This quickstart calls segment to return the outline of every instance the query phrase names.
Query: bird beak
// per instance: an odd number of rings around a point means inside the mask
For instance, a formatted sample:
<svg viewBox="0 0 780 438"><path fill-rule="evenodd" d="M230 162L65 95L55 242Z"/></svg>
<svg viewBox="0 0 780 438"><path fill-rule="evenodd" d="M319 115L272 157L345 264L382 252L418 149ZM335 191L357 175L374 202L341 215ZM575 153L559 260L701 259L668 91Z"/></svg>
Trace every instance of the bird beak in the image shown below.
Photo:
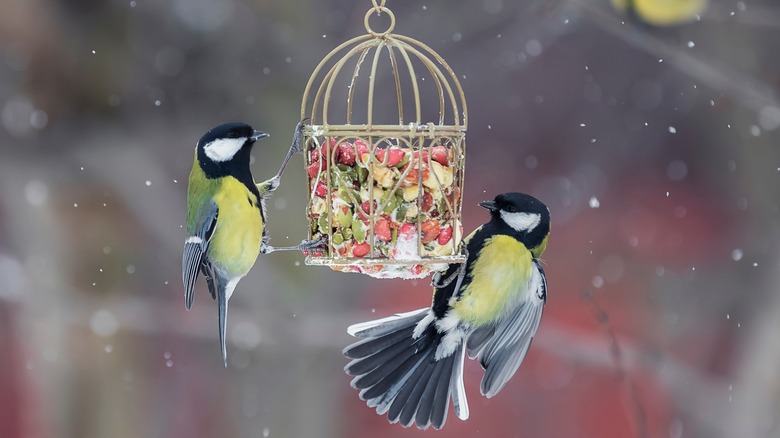
<svg viewBox="0 0 780 438"><path fill-rule="evenodd" d="M270 137L270 135L268 133L260 131L255 130L253 133L252 137L251 135L251 140L255 141L262 138Z"/></svg>
<svg viewBox="0 0 780 438"><path fill-rule="evenodd" d="M479 203L480 206L485 208L491 211L496 211L497 209L496 203L493 201L484 201Z"/></svg>

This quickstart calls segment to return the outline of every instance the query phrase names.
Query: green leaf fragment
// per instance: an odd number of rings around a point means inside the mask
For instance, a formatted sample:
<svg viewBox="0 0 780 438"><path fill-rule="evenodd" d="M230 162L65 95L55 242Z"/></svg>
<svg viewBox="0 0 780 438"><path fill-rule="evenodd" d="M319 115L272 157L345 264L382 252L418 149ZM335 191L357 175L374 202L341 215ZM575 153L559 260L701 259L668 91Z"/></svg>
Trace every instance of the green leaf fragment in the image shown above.
<svg viewBox="0 0 780 438"><path fill-rule="evenodd" d="M351 208L344 206L338 208L336 215L336 219L338 224L341 228L346 228L352 226L352 212Z"/></svg>
<svg viewBox="0 0 780 438"><path fill-rule="evenodd" d="M366 232L363 228L363 223L357 216L353 216L352 229L354 239L359 243L365 242L366 236Z"/></svg>
<svg viewBox="0 0 780 438"><path fill-rule="evenodd" d="M405 203L401 203L396 211L395 220L397 222L402 222L406 220L405 218L407 210Z"/></svg>
<svg viewBox="0 0 780 438"><path fill-rule="evenodd" d="M318 221L319 228L321 233L328 235L330 234L330 230L328 226L328 220L327 215L323 214L324 215L321 215Z"/></svg>
<svg viewBox="0 0 780 438"><path fill-rule="evenodd" d="M368 169L365 167L361 166L357 168L357 178L361 183L365 183L368 177L369 173Z"/></svg>
<svg viewBox="0 0 780 438"><path fill-rule="evenodd" d="M388 214L392 213L399 205L401 201L398 197L394 196L392 196L388 201L383 209L383 213Z"/></svg>

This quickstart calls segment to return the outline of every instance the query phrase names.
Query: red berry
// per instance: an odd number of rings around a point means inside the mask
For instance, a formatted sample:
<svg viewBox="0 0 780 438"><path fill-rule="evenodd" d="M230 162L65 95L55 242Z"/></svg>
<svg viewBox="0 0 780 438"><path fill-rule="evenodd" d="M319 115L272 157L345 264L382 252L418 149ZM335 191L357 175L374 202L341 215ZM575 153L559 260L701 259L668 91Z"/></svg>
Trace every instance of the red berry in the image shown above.
<svg viewBox="0 0 780 438"><path fill-rule="evenodd" d="M376 158L380 163L384 162L385 157L387 152L387 148L378 148L376 149L375 150L375 154Z"/></svg>
<svg viewBox="0 0 780 438"><path fill-rule="evenodd" d="M327 194L327 188L325 184L321 182L318 182L316 187L315 190L315 195L319 197L325 197Z"/></svg>
<svg viewBox="0 0 780 438"><path fill-rule="evenodd" d="M387 154L387 162L386 164L388 167L396 165L403 160L405 156L405 151L402 149L393 147L388 149L386 148L380 149L376 149L376 157L379 162L382 163L385 161L385 157Z"/></svg>
<svg viewBox="0 0 780 438"><path fill-rule="evenodd" d="M337 138L333 137L328 137L326 142L322 144L322 148L327 156L330 152L331 151L336 147L337 143Z"/></svg>
<svg viewBox="0 0 780 438"><path fill-rule="evenodd" d="M451 239L453 234L453 230L451 226L449 226L442 227L437 239L439 245L444 245L448 243Z"/></svg>
<svg viewBox="0 0 780 438"><path fill-rule="evenodd" d="M355 140L353 144L357 152L358 157L368 153L369 153L369 150L366 144L366 143L361 140Z"/></svg>
<svg viewBox="0 0 780 438"><path fill-rule="evenodd" d="M363 201L360 206L360 209L358 210L359 216L360 214L361 219L366 219L368 218L370 214L370 210L371 206L368 201ZM376 209L376 201L374 201L374 206Z"/></svg>
<svg viewBox="0 0 780 438"><path fill-rule="evenodd" d="M316 178L320 170L320 163L321 162L317 161L307 166L307 172L310 178L314 179L315 178Z"/></svg>
<svg viewBox="0 0 780 438"><path fill-rule="evenodd" d="M446 147L438 145L431 148L431 158L435 161L444 166L449 166L448 157L448 151Z"/></svg>
<svg viewBox="0 0 780 438"><path fill-rule="evenodd" d="M385 242L389 242L391 239L391 233L390 224L387 219L381 219L375 223L374 228L374 233L378 240Z"/></svg>
<svg viewBox="0 0 780 438"><path fill-rule="evenodd" d="M388 166L394 166L401 162L405 156L405 150L398 148L390 148L388 155Z"/></svg>
<svg viewBox="0 0 780 438"><path fill-rule="evenodd" d="M370 248L369 244L364 242L365 243L359 243L353 246L352 251L353 256L356 257L362 257L366 256L369 252Z"/></svg>
<svg viewBox="0 0 780 438"><path fill-rule="evenodd" d="M348 142L344 142L338 145L337 158L338 162L349 166L353 166L356 161L356 157L355 150L352 144Z"/></svg>
<svg viewBox="0 0 780 438"><path fill-rule="evenodd" d="M421 156L422 158L422 162L426 163L427 166L428 158L428 152L424 151L416 151L413 153L413 157L417 160L419 160Z"/></svg>
<svg viewBox="0 0 780 438"><path fill-rule="evenodd" d="M366 143L361 140L355 140L354 144L356 151L357 159L363 164L367 164L370 160L370 151Z"/></svg>
<svg viewBox="0 0 780 438"><path fill-rule="evenodd" d="M334 137L327 137L325 142L322 143L319 148L313 150L311 156L311 161L314 162L318 160L322 157L324 158L324 168L327 168L328 161L331 159L331 151L336 150L337 139Z"/></svg>
<svg viewBox="0 0 780 438"><path fill-rule="evenodd" d="M401 227L399 232L399 236L403 236L407 238L409 238L413 237L416 232L416 227L414 224L408 223L404 223Z"/></svg>
<svg viewBox="0 0 780 438"><path fill-rule="evenodd" d="M439 222L434 219L430 219L421 223L421 239L422 243L429 243L436 239L439 234L441 228Z"/></svg>

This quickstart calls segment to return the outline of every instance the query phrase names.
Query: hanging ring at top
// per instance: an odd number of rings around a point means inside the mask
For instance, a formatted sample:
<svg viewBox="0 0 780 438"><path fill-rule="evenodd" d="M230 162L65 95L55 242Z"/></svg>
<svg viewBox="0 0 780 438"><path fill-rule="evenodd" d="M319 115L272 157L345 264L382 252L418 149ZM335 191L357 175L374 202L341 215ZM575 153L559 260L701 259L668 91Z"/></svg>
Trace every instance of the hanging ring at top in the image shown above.
<svg viewBox="0 0 780 438"><path fill-rule="evenodd" d="M375 9L377 9L381 7L384 7L386 3L386 0L380 0L379 4L377 1L378 0L372 0L372 3Z"/></svg>
<svg viewBox="0 0 780 438"><path fill-rule="evenodd" d="M375 6L367 12L365 16L364 23L366 29L368 33L375 37L382 37L392 32L395 26L395 17L391 10L382 5L384 5L386 0L380 0L380 4L378 6L376 0L372 0ZM381 13L386 13L390 19L390 23L388 27L385 31L381 32L374 31L371 27L369 22L371 17L374 12Z"/></svg>

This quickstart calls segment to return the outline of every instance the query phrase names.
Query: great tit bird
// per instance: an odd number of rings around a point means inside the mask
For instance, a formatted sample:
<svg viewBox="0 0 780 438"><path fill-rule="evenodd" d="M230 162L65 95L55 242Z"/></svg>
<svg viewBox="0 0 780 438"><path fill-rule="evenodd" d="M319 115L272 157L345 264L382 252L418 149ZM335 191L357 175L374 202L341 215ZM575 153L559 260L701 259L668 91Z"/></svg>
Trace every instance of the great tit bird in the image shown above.
<svg viewBox="0 0 780 438"><path fill-rule="evenodd" d="M628 13L630 17L637 19L645 23L656 26L671 26L686 23L695 20L697 16L703 13L707 7L709 0L611 0L612 5L621 12Z"/></svg>
<svg viewBox="0 0 780 438"><path fill-rule="evenodd" d="M490 221L475 230L464 241L467 251L466 264L451 264L444 274L433 277L434 295L431 307L350 326L347 333L363 339L347 347L343 352L351 361L345 368L346 373L355 377L350 384L360 391L360 398L381 415L386 414L391 423L399 422L406 428L414 422L422 430L431 425L438 429L444 426L451 396L456 415L464 421L470 415L463 383L464 355L478 359L485 371L481 384L481 393L489 398L497 394L514 374L523 360L540 323L547 292L546 278L538 257L546 250L550 228L550 212L543 203L531 196L519 193L505 193L479 204L490 211Z"/></svg>
<svg viewBox="0 0 780 438"><path fill-rule="evenodd" d="M278 187L286 166L293 154L300 153L302 121L296 128L292 144L278 172L272 179L256 184L250 170L250 153L255 141L270 136L243 123L228 123L217 126L205 133L197 143L193 166L189 176L187 224L182 266L186 309L190 310L194 297L194 286L200 272L205 276L210 293L218 303L219 337L223 362L227 365L227 358L225 334L228 302L239 280L246 275L255 262L258 254L282 250L304 250L318 247L322 242L304 240L300 245L289 247L274 247L269 244L265 202Z"/></svg>

